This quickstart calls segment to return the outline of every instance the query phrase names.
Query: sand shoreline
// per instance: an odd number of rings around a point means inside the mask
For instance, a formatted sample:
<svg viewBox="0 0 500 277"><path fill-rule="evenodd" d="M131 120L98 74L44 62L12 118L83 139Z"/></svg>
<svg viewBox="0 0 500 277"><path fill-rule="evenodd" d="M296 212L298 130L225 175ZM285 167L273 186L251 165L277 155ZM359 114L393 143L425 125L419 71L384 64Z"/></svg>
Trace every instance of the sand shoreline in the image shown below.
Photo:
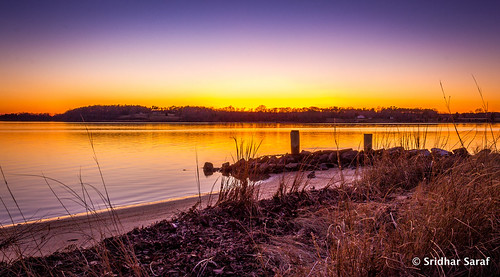
<svg viewBox="0 0 500 277"><path fill-rule="evenodd" d="M159 221L172 218L176 215L194 206L199 200L198 195L179 199L167 200L157 202L121 207L113 210L119 221L118 225L111 212L107 211L89 215L83 214L76 216L69 216L53 220L46 220L34 223L5 227L0 229L0 235L5 237L12 236L18 238L16 246L0 250L1 255L0 261L8 261L19 256L21 252L23 256L34 256L47 255L57 251L69 250L79 247L89 247L105 238L126 233L136 228L145 227ZM342 170L343 178L337 168L324 171L316 171L316 178L310 179L304 177L310 172L303 172L302 181L309 188L320 188L329 185L334 185L344 178L351 180L356 174L356 170ZM298 175L297 171L283 174L274 174L268 179L258 183L259 199L270 198L276 191L280 182L291 183ZM217 193L201 195L202 202L199 208L204 208L215 203L217 199Z"/></svg>
<svg viewBox="0 0 500 277"><path fill-rule="evenodd" d="M2 236L6 237L11 236L19 238L20 249L13 249L11 247L2 253L0 260L10 259L18 255L20 251L26 256L35 256L46 255L57 251L79 247L87 247L92 245L105 238L129 232L135 228L145 227L165 219L170 219L182 211L186 211L195 205L199 200L199 196L193 196L180 199L159 201L158 202L134 205L114 209L115 218L110 211L102 211L98 213L82 214L38 221L26 224L20 224L0 229ZM217 194L206 194L201 197L203 206L206 207L210 198L213 203L217 198ZM113 219L118 217L118 222Z"/></svg>
<svg viewBox="0 0 500 277"><path fill-rule="evenodd" d="M45 218L27 221L28 222L22 222L11 224L1 226L0 229L8 229L14 226L19 226L27 224L35 224L52 222L60 220L75 219L81 219L89 215L87 212L78 213L69 215L56 216L49 218ZM132 204L121 206L113 207L114 211L131 209L136 208L140 208L146 206L152 205L152 206L164 203L171 202L180 201L192 198L199 198L199 195L189 195L191 196L178 197L155 201L149 202ZM109 208L99 210L91 212L96 213L103 214L109 212ZM211 194L209 193L202 193L201 197ZM213 197L217 195L217 193L212 193Z"/></svg>

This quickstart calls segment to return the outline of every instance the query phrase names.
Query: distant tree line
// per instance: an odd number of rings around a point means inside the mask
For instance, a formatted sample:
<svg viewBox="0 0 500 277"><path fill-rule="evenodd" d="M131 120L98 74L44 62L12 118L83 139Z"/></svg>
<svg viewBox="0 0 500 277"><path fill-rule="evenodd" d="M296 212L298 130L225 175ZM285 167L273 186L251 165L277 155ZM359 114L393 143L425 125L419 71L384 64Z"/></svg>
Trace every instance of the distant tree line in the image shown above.
<svg viewBox="0 0 500 277"><path fill-rule="evenodd" d="M133 105L94 105L92 106L82 107L66 111L65 113L56 115L54 116L54 120L61 121L73 122L88 121L90 122L95 121L109 121L118 120L121 118L127 119L127 116L139 114L147 114L151 113L152 109L143 106Z"/></svg>
<svg viewBox="0 0 500 277"><path fill-rule="evenodd" d="M52 121L75 122L85 121L89 122L104 121L151 121L204 122L287 122L310 123L342 123L361 122L378 123L389 122L414 123L437 122L494 122L500 118L500 112L486 113L479 110L475 112L448 114L439 113L433 109L388 107L368 108L351 108L335 107L321 108L315 107L293 108L288 107L282 108L268 108L262 105L254 109L229 107L217 108L195 106L147 107L135 105L95 105L69 110L62 114L50 115L46 113L41 114L21 113L0 115L0 121Z"/></svg>
<svg viewBox="0 0 500 277"><path fill-rule="evenodd" d="M0 120L3 121L53 121L54 117L47 113L13 113L9 114L6 114L0 115Z"/></svg>

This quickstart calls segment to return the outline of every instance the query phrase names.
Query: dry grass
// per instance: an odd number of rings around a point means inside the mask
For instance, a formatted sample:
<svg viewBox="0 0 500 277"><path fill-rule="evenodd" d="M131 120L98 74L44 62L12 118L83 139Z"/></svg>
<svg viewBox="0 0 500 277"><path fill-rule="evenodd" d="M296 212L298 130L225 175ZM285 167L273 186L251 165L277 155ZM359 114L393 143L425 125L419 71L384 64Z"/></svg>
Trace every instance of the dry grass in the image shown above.
<svg viewBox="0 0 500 277"><path fill-rule="evenodd" d="M256 189L255 182L251 181L249 177L253 174L252 170L245 161L255 158L262 141L260 143L256 143L252 140L248 142L234 138L236 150L236 155L232 157L236 164L240 163L246 166L237 166L240 171L236 173L237 177L223 177L221 180L220 188L216 205L222 207L232 207L240 212L251 214L257 212L257 204L259 191Z"/></svg>
<svg viewBox="0 0 500 277"><path fill-rule="evenodd" d="M486 275L500 270L500 265L498 259L500 255L500 157L497 153L489 155L480 155L455 165L429 182L423 183L418 187L411 200L402 207L401 214L398 219L398 228L393 237L393 245L408 245L406 249L401 248L398 255L390 255L394 261L389 264L397 270L405 270L408 265L408 260L414 257L443 257L461 259L465 257L476 258L492 257L493 264L489 266L475 266L467 268L463 266L454 267L438 266L421 267L422 271L437 275L460 274Z"/></svg>
<svg viewBox="0 0 500 277"><path fill-rule="evenodd" d="M411 156L405 151L398 151L392 154L384 152L383 156L372 161L372 165L362 171L362 179L355 184L358 188L365 192L369 195L385 197L389 194L402 189L411 189L417 186L420 182L429 178L432 173L432 165L437 167L437 163L433 163L433 158L420 155Z"/></svg>
<svg viewBox="0 0 500 277"><path fill-rule="evenodd" d="M500 154L483 152L477 155L448 162L431 160L432 166L424 159L411 160L404 156L381 160L365 171L361 180L348 189L333 189L339 196L335 204L324 205L320 208L299 210L296 218L291 221L297 231L293 235L275 236L271 242L262 247L265 259L273 261L267 264L279 275L294 276L392 276L396 275L415 276L441 276L474 275L489 276L500 271ZM462 259L462 266L411 265L413 257L426 258ZM463 266L465 257L477 259L491 257L490 266Z"/></svg>

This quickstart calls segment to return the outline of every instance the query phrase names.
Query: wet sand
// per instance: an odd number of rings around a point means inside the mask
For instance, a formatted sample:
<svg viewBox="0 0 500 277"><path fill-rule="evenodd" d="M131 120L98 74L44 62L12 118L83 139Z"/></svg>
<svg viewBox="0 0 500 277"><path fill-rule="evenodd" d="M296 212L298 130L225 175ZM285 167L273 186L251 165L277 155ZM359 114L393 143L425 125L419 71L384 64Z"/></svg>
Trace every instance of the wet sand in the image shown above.
<svg viewBox="0 0 500 277"><path fill-rule="evenodd" d="M17 238L17 243L8 248L0 250L0 261L7 261L20 256L37 256L50 254L57 251L71 250L80 247L88 247L107 237L126 233L136 228L145 227L165 219L170 219L181 212L186 211L193 207L199 200L198 196L120 208L114 210L115 217L110 211L95 214L75 216L28 224L24 224L0 229L0 236L5 238L12 237ZM310 189L314 188L319 189L329 185L336 186L343 182L350 183L357 174L357 171L351 169L345 170L332 169L324 171L315 171L316 178L306 178L310 171L300 173L294 172L279 174L273 174L269 179L258 182L256 186L259 192L259 199L270 198L275 194L281 182L285 183L285 187L290 187L297 179L300 188ZM202 204L197 207L202 208L212 205L217 201L217 194L208 195L202 195Z"/></svg>

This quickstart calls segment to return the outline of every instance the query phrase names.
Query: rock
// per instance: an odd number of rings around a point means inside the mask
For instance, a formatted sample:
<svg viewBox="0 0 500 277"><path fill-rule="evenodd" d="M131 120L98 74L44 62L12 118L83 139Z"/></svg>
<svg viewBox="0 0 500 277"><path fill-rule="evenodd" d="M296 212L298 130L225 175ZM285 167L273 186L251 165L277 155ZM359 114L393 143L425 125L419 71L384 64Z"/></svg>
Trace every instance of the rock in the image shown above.
<svg viewBox="0 0 500 277"><path fill-rule="evenodd" d="M287 164L288 163L296 163L297 161L297 160L294 156L288 155L290 156L287 156L285 160Z"/></svg>
<svg viewBox="0 0 500 277"><path fill-rule="evenodd" d="M386 150L389 155L398 154L403 153L404 149L403 147L392 147L394 148L390 148Z"/></svg>
<svg viewBox="0 0 500 277"><path fill-rule="evenodd" d="M358 151L354 150L349 150L351 151L347 151L341 154L340 156L343 162L349 163L353 162L356 158L358 154Z"/></svg>
<svg viewBox="0 0 500 277"><path fill-rule="evenodd" d="M264 163L260 165L259 168L259 172L264 173L268 173L270 168L269 164L265 163Z"/></svg>
<svg viewBox="0 0 500 277"><path fill-rule="evenodd" d="M311 159L304 162L311 164L312 165L318 165L320 163L317 157L314 157Z"/></svg>
<svg viewBox="0 0 500 277"><path fill-rule="evenodd" d="M203 167L203 171L205 176L208 176L213 175L214 171L215 171L214 168L213 163L209 162L205 162L205 163Z"/></svg>
<svg viewBox="0 0 500 277"><path fill-rule="evenodd" d="M321 171L325 170L328 170L328 166L324 163L321 163L319 166L319 170L323 170Z"/></svg>
<svg viewBox="0 0 500 277"><path fill-rule="evenodd" d="M271 156L269 160L269 164L276 164L278 162L278 158L275 156Z"/></svg>
<svg viewBox="0 0 500 277"><path fill-rule="evenodd" d="M430 151L426 149L411 149L413 150L409 150L408 153L411 156L422 156L427 157L431 155Z"/></svg>
<svg viewBox="0 0 500 277"><path fill-rule="evenodd" d="M380 149L376 150L372 151L372 152L374 156L378 156L379 157L383 155L385 151L385 149Z"/></svg>
<svg viewBox="0 0 500 277"><path fill-rule="evenodd" d="M312 178L316 178L315 171L310 172L307 176L307 178L312 179Z"/></svg>
<svg viewBox="0 0 500 277"><path fill-rule="evenodd" d="M244 166L246 164L246 160L242 158L243 159L241 159L237 162L234 164L233 163L233 167L237 167L236 168Z"/></svg>
<svg viewBox="0 0 500 277"><path fill-rule="evenodd" d="M213 163L209 162L205 162L204 167L203 165L203 170L206 171L208 171L213 172L214 170L214 168Z"/></svg>
<svg viewBox="0 0 500 277"><path fill-rule="evenodd" d="M333 152L329 154L328 160L333 163L337 163L338 161L337 156L337 152Z"/></svg>
<svg viewBox="0 0 500 277"><path fill-rule="evenodd" d="M339 155L343 155L341 154L354 150L351 148L345 148L347 149L342 149L337 151Z"/></svg>
<svg viewBox="0 0 500 277"><path fill-rule="evenodd" d="M278 165L274 166L274 168L273 172L275 173L279 173L283 172L283 171L285 167L283 164L276 164Z"/></svg>
<svg viewBox="0 0 500 277"><path fill-rule="evenodd" d="M452 150L453 154L460 157L464 157L464 158L469 156L470 155L466 148L460 148Z"/></svg>
<svg viewBox="0 0 500 277"><path fill-rule="evenodd" d="M431 153L428 149L422 149L418 151L418 155L426 157L428 157L432 154Z"/></svg>
<svg viewBox="0 0 500 277"><path fill-rule="evenodd" d="M259 161L260 163L264 163L269 161L270 159L270 157L268 156L264 156L260 158Z"/></svg>
<svg viewBox="0 0 500 277"><path fill-rule="evenodd" d="M302 150L300 153L300 155L304 156L308 156L312 154L310 151Z"/></svg>
<svg viewBox="0 0 500 277"><path fill-rule="evenodd" d="M319 158L319 162L323 163L328 162L329 158L329 155L327 154L322 154Z"/></svg>
<svg viewBox="0 0 500 277"><path fill-rule="evenodd" d="M443 149L437 148L433 148L432 147L431 152L433 155L442 157L446 156L450 156L452 153Z"/></svg>
<svg viewBox="0 0 500 277"><path fill-rule="evenodd" d="M299 165L298 163L291 163L286 165L285 164L285 169L290 170L288 171L293 171L298 169Z"/></svg>
<svg viewBox="0 0 500 277"><path fill-rule="evenodd" d="M226 162L222 164L221 168L221 172L224 174L229 174L227 173L231 172L232 169L229 162Z"/></svg>
<svg viewBox="0 0 500 277"><path fill-rule="evenodd" d="M284 165L286 163L286 159L285 156L282 156L278 159L277 164L280 165Z"/></svg>
<svg viewBox="0 0 500 277"><path fill-rule="evenodd" d="M490 154L491 152L491 150L489 149L484 149L480 151L475 155L480 156L486 156Z"/></svg>
<svg viewBox="0 0 500 277"><path fill-rule="evenodd" d="M250 171L254 171L257 170L260 165L257 161L250 159L247 163L248 168Z"/></svg>
<svg viewBox="0 0 500 277"><path fill-rule="evenodd" d="M500 154L498 153L493 152L489 149L484 149L475 154L475 158L476 157L478 161L483 162L494 160L499 158Z"/></svg>

